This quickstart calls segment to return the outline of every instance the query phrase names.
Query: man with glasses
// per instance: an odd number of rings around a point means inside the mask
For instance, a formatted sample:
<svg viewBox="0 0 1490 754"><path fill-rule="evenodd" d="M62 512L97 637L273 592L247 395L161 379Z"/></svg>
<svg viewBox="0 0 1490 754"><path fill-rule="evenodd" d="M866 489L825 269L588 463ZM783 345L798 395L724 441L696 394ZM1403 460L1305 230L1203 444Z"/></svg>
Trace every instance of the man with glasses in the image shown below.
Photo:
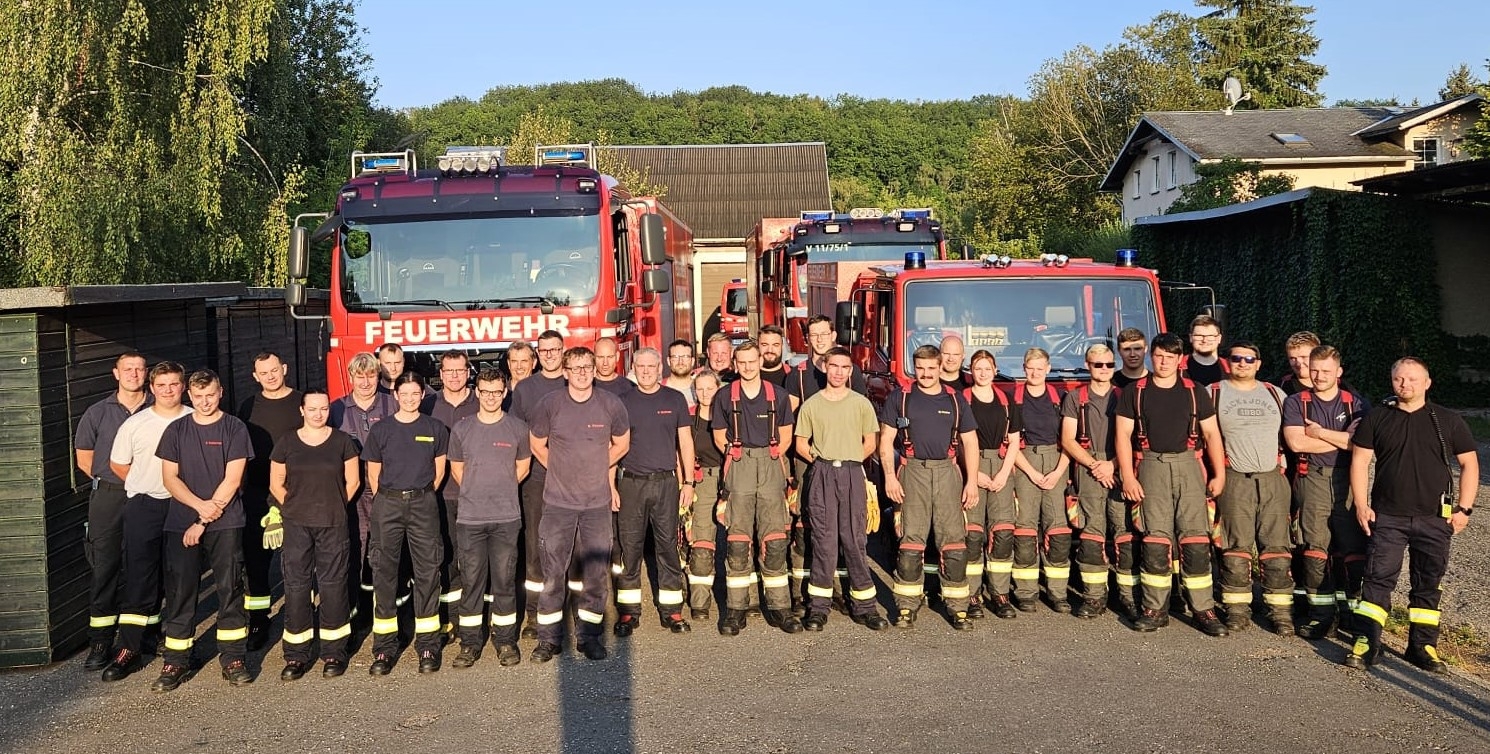
<svg viewBox="0 0 1490 754"><path fill-rule="evenodd" d="M1182 375L1203 386L1208 386L1219 382L1225 378L1228 372L1228 363L1222 360L1218 353L1222 336L1219 321L1208 315L1199 315L1192 320L1190 327L1190 337L1191 353L1183 359L1180 368Z"/></svg>
<svg viewBox="0 0 1490 754"><path fill-rule="evenodd" d="M1106 611L1109 576L1107 549L1111 542L1118 589L1118 601L1129 620L1136 619L1138 577L1133 548L1135 536L1126 504L1121 497L1113 454L1113 420L1117 402L1112 380L1116 367L1112 350L1104 344L1090 346L1085 355L1091 382L1065 394L1061 408L1061 447L1072 461L1082 468L1075 476L1079 507L1071 522L1080 531L1076 559L1082 582L1082 601L1072 610L1075 617L1085 619L1096 618Z"/></svg>
<svg viewBox="0 0 1490 754"><path fill-rule="evenodd" d="M1291 543L1289 520L1291 500L1280 451L1284 393L1274 385L1256 380L1261 366L1260 349L1249 341L1237 340L1228 347L1229 378L1211 387L1228 467L1227 483L1217 500L1222 535L1219 543L1222 601L1226 611L1226 625L1230 631L1242 631L1251 623L1253 552L1257 554L1262 573L1263 595L1275 632L1281 635L1292 635L1293 582L1290 573Z"/></svg>
<svg viewBox="0 0 1490 754"><path fill-rule="evenodd" d="M620 357L618 344L614 338L604 337L597 340L594 348L596 372L594 386L620 396L624 396L635 388L635 384L620 372Z"/></svg>
<svg viewBox="0 0 1490 754"><path fill-rule="evenodd" d="M661 383L665 386L681 392L691 410L696 406L693 388L693 377L696 361L692 343L683 339L678 339L669 344L667 348L668 359L666 376Z"/></svg>
<svg viewBox="0 0 1490 754"><path fill-rule="evenodd" d="M537 638L536 618L539 594L543 591L544 575L539 537L544 505L544 489L547 473L544 458L536 455L529 475L522 483L521 492L525 553L525 575L524 580L526 621L522 631L523 638ZM567 385L563 368L564 336L556 330L547 330L540 334L536 349L540 371L512 388L511 413L532 427L530 412L545 396L561 390Z"/></svg>
<svg viewBox="0 0 1490 754"><path fill-rule="evenodd" d="M471 375L469 361L466 353L451 349L439 357L441 386L430 415L452 431L458 422L477 413L479 406L476 393L469 385ZM442 561L442 587L440 599L445 632L450 635L454 629L451 612L462 597L461 565L456 555L454 535L458 518L460 484L458 479L447 477L446 483L436 496L442 511L441 533L445 556Z"/></svg>
<svg viewBox="0 0 1490 754"><path fill-rule="evenodd" d="M1147 337L1140 329L1130 327L1120 331L1117 336L1118 351L1122 361L1121 368L1113 377L1113 387L1124 389L1149 374L1146 364L1146 358L1148 350Z"/></svg>
<svg viewBox="0 0 1490 754"><path fill-rule="evenodd" d="M568 566L578 559L582 585L574 601L578 632L576 648L590 660L601 660L608 656L600 635L610 589L609 565L613 541L612 514L621 508L615 468L630 446L630 423L627 410L618 397L593 387L594 359L591 349L576 346L561 356L568 387L550 393L529 409L530 444L534 457L551 471L544 489L544 513L538 538L545 579L537 607L538 642L529 660L538 663L551 661L561 650ZM564 460L561 466L545 463L552 458Z"/></svg>

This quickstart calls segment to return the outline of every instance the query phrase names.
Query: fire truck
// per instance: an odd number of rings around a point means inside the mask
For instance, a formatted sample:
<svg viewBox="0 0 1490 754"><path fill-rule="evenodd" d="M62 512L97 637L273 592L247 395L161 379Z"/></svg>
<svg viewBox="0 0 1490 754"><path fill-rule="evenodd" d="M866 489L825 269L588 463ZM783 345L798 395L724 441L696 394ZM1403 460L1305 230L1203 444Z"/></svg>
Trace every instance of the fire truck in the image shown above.
<svg viewBox="0 0 1490 754"><path fill-rule="evenodd" d="M851 286L858 273L876 265L900 260L908 253L922 253L926 259L946 259L946 241L939 221L933 219L931 209L898 209L888 212L875 208L856 208L845 214L828 211L803 211L798 219L768 218L759 222L747 240L747 269L755 305L751 311L751 326L757 331L761 325L776 324L786 329L793 352L806 354L806 321L812 315L834 316L836 301L846 300ZM836 294L816 303L808 294L811 287L834 288ZM820 276L815 284L808 276L815 271ZM821 276L831 271L836 277L830 281ZM831 267L808 263L833 263Z"/></svg>
<svg viewBox="0 0 1490 754"><path fill-rule="evenodd" d="M1138 267L1132 250L1121 250L1116 264L1047 254L1038 260L991 256L969 261L929 261L912 251L901 265L878 265L856 273L847 295L836 305L835 327L869 382L870 397L880 404L897 384L908 388L914 380L913 352L922 345L939 345L944 336L957 335L964 340L967 358L979 350L988 350L997 358L997 381L1007 389L1023 377L1023 355L1029 347L1040 347L1051 354L1050 380L1068 387L1090 378L1083 359L1086 348L1098 342L1115 346L1117 332L1134 326L1150 337L1165 330L1159 282L1154 271ZM845 273L831 268L836 262L808 262L808 281L814 301L825 302L837 296L834 282Z"/></svg>
<svg viewBox="0 0 1490 754"><path fill-rule="evenodd" d="M750 329L748 313L748 290L744 279L736 278L725 284L721 292L720 311L720 331L730 337L732 342L736 344L750 336Z"/></svg>
<svg viewBox="0 0 1490 754"><path fill-rule="evenodd" d="M534 166L507 165L505 148L452 147L438 157L435 168L420 168L416 152L352 153L350 180L340 189L333 213L300 215L294 222L289 245L287 299L293 315L303 306L311 243L330 241L330 300L327 375L333 398L349 391L346 368L353 356L391 342L403 346L407 364L438 384L437 356L451 349L462 351L478 366L500 364L509 345L518 340L532 341L546 329L564 333L567 344L591 346L601 337L616 337L626 366L637 347L660 348L677 337L692 340L692 233L661 201L632 195L617 180L594 169L594 144L537 147ZM307 225L321 219L313 233Z"/></svg>

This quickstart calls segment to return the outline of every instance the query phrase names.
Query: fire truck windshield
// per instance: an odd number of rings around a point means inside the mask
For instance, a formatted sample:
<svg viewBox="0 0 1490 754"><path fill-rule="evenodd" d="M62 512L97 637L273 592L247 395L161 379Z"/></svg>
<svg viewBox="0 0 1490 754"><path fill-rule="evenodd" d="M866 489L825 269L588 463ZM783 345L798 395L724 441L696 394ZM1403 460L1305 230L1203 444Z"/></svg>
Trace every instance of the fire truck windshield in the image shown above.
<svg viewBox="0 0 1490 754"><path fill-rule="evenodd" d="M1051 354L1051 376L1077 378L1088 375L1083 354L1088 347L1100 342L1115 348L1116 333L1127 327L1137 327L1149 338L1157 333L1157 307L1150 284L1140 279L1062 277L1040 278L981 278L975 279L927 280L909 281L905 286L902 329L907 334L901 367L905 376L914 376L912 355L917 346L938 344L947 335L959 335L965 343L965 368L976 351L987 350L996 356L999 374L1012 378L1022 378L1025 351L1037 346Z"/></svg>
<svg viewBox="0 0 1490 754"><path fill-rule="evenodd" d="M596 297L599 285L601 226L600 215L522 216L435 219L415 221L348 222L341 236L341 297L348 309L370 310L384 307L449 308L450 304L511 299L546 299L559 306L584 305Z"/></svg>
<svg viewBox="0 0 1490 754"><path fill-rule="evenodd" d="M932 241L921 243L873 244L834 242L819 242L815 241L806 245L809 262L841 262L845 261L870 262L901 262L907 252L919 251L925 254L925 259L937 259L938 245Z"/></svg>

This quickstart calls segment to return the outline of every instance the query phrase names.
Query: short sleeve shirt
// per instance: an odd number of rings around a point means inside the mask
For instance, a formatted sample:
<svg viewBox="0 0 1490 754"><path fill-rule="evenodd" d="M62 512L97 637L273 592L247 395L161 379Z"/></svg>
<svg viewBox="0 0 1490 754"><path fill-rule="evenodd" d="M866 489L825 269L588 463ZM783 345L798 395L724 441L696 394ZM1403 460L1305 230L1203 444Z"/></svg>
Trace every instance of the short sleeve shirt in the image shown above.
<svg viewBox="0 0 1490 754"><path fill-rule="evenodd" d="M544 397L530 413L529 430L534 437L547 439L549 457L563 460L563 464L549 474L544 485L544 505L576 510L591 510L610 507L610 473L609 455L612 438L624 436L629 430L630 422L627 409L617 397L605 391L591 389L589 398L581 402L573 399L568 390L553 392Z"/></svg>
<svg viewBox="0 0 1490 754"><path fill-rule="evenodd" d="M396 401L390 394L377 391L368 407L364 409L358 406L353 396L348 395L332 404L329 425L347 434L361 447L365 444L373 426L396 413L398 409Z"/></svg>
<svg viewBox="0 0 1490 754"><path fill-rule="evenodd" d="M378 485L379 489L406 490L422 489L434 485L435 458L447 455L449 433L445 426L432 417L421 414L414 421L405 423L392 416L373 427L361 455L363 461L382 463Z"/></svg>
<svg viewBox="0 0 1490 754"><path fill-rule="evenodd" d="M152 405L154 399L147 392L145 399L134 412L120 403L116 392L93 404L86 410L78 425L74 440L74 449L95 451L90 470L90 476L117 484L124 483L112 470L109 464L114 440L122 424L136 413Z"/></svg>
<svg viewBox="0 0 1490 754"><path fill-rule="evenodd" d="M899 389L891 393L883 408L881 423L897 430L897 448L902 447L908 434L915 458L926 460L948 459L954 435L978 430L978 426L971 410L958 392L948 393L938 385L939 393L929 395L914 385L907 391Z"/></svg>
<svg viewBox="0 0 1490 754"><path fill-rule="evenodd" d="M827 373L818 368L810 359L797 367L787 379L787 387L798 400L800 405L813 395L827 386ZM849 385L854 392L867 395L867 378L855 364L852 368Z"/></svg>
<svg viewBox="0 0 1490 754"><path fill-rule="evenodd" d="M610 380L601 380L597 378L592 382L595 388L603 390L619 397L625 397L632 392L636 390L636 384L629 379L623 376L618 376Z"/></svg>
<svg viewBox="0 0 1490 754"><path fill-rule="evenodd" d="M1016 401L1011 407L1020 426L1025 444L1029 446L1053 445L1058 443L1061 423L1060 395L1053 385L1046 383L1044 392L1038 396L1025 392L1021 403Z"/></svg>
<svg viewBox="0 0 1490 754"><path fill-rule="evenodd" d="M1233 386L1229 380L1213 385L1216 413L1229 468L1240 473L1259 473L1277 469L1282 421L1282 403L1285 397L1280 389L1267 383L1258 382L1253 389L1244 391Z"/></svg>
<svg viewBox="0 0 1490 754"><path fill-rule="evenodd" d="M693 406L695 413L691 418L696 462L701 467L717 468L722 466L723 460L723 454L715 443L712 432L710 419L697 415L697 406Z"/></svg>
<svg viewBox="0 0 1490 754"><path fill-rule="evenodd" d="M162 435L156 454L161 460L177 463L180 479L193 494L204 499L210 499L224 480L228 463L235 460L253 458L252 442L245 424L236 417L225 415L217 421L203 426L190 416L171 423ZM206 527L206 531L212 532L244 527L245 517L240 493L236 490L220 517ZM164 528L166 532L185 532L199 517L195 509L178 500L169 507Z"/></svg>
<svg viewBox="0 0 1490 754"><path fill-rule="evenodd" d="M739 440L744 448L767 448L780 427L790 427L794 421L787 394L763 382L754 397L748 396L742 386L738 393L740 397L738 404L731 401L735 391L732 385L721 389L716 394L711 411L711 427L716 430L725 430L727 441L732 444L736 441L735 424L738 423ZM774 395L775 428L770 425L772 410L767 400L768 388Z"/></svg>
<svg viewBox="0 0 1490 754"><path fill-rule="evenodd" d="M516 471L516 462L531 458L529 431L527 424L511 414L504 414L497 422L483 423L478 416L467 417L457 423L451 434L449 459L463 464L463 483L456 523L475 525L513 522L521 519Z"/></svg>
<svg viewBox="0 0 1490 754"><path fill-rule="evenodd" d="M1012 407L1000 402L997 394L990 402L984 402L978 399L977 395L969 390L964 394L978 427L979 448L983 451L1000 449L1007 440L1008 434L1020 432L1021 428L1014 421ZM1003 395L996 386L993 389Z"/></svg>
<svg viewBox="0 0 1490 754"><path fill-rule="evenodd" d="M1097 458L1110 458L1114 452L1113 433L1115 424L1112 420L1118 404L1117 396L1120 392L1116 387L1110 389L1106 395L1099 395L1088 387L1085 390L1086 403L1084 415L1081 410L1083 388L1068 391L1063 398L1061 408L1061 418L1079 419L1077 426L1079 440L1083 428L1090 442L1090 450Z"/></svg>
<svg viewBox="0 0 1490 754"><path fill-rule="evenodd" d="M625 402L630 424L631 437L629 451L621 464L626 470L648 474L674 470L677 464L678 430L690 427L691 419L686 402L678 391L659 387L650 394L636 388L626 396Z"/></svg>
<svg viewBox="0 0 1490 754"><path fill-rule="evenodd" d="M1190 435L1192 428L1199 440L1199 423L1215 415L1214 409L1208 392L1205 387L1195 384L1191 390L1186 389L1182 380L1176 379L1175 384L1167 388L1156 386L1151 376L1146 386L1141 391L1137 383L1120 393L1117 415L1134 421L1133 448L1140 449L1140 428L1147 433L1149 450L1156 453L1179 453L1190 449ZM1139 418L1137 410L1140 394L1143 416Z"/></svg>
<svg viewBox="0 0 1490 754"><path fill-rule="evenodd" d="M479 405L475 389L470 389L460 403L454 405L448 401L442 391L436 396L431 415L451 430L462 420L477 413L479 409ZM458 499L462 497L461 486L454 478L447 475L441 491L445 500Z"/></svg>
<svg viewBox="0 0 1490 754"><path fill-rule="evenodd" d="M326 439L315 445L306 444L297 430L281 435L271 451L270 461L285 465L286 499L279 505L284 519L306 527L338 527L347 525L347 506L344 470L346 460L358 458L359 453L355 441L347 434L333 429Z"/></svg>
<svg viewBox="0 0 1490 754"><path fill-rule="evenodd" d="M856 392L850 391L838 401L829 400L823 391L815 394L800 406L794 432L797 437L809 438L814 452L821 459L832 461L864 461L863 436L877 433L878 425L874 410L868 399Z"/></svg>
<svg viewBox="0 0 1490 754"><path fill-rule="evenodd" d="M253 446L254 456L249 462L244 475L244 486L251 489L268 490L270 457L276 442L285 433L295 431L304 424L300 411L304 395L298 390L291 389L284 397L271 399L258 392L242 403L236 416L246 424Z"/></svg>
<svg viewBox="0 0 1490 754"><path fill-rule="evenodd" d="M1442 516L1440 496L1448 490L1451 474L1443 455L1444 448L1452 456L1477 450L1477 444L1466 422L1457 412L1432 404L1409 413L1393 405L1370 412L1362 421L1351 439L1355 446L1372 450L1375 456L1375 478L1371 491L1372 506L1378 513L1403 516ZM1433 420L1436 414L1440 430L1435 429ZM1443 445L1438 440L1442 431Z"/></svg>
<svg viewBox="0 0 1490 754"><path fill-rule="evenodd" d="M1187 360L1184 374L1197 384L1207 386L1218 383L1226 379L1227 371L1220 358L1214 363L1207 365L1198 362L1192 357Z"/></svg>
<svg viewBox="0 0 1490 754"><path fill-rule="evenodd" d="M192 409L182 405L175 416L163 416L154 408L138 412L121 424L109 454L110 461L120 465L130 465L128 475L124 482L126 493L131 496L146 495L158 499L169 499L170 495L163 483L161 460L156 453L162 434L169 425L192 413Z"/></svg>
<svg viewBox="0 0 1490 754"><path fill-rule="evenodd" d="M1333 399L1328 401L1322 400L1310 390L1308 408L1304 409L1304 391L1288 396L1283 405L1283 427L1302 427L1306 425L1305 414L1307 410L1307 419L1317 423L1326 430L1343 431L1367 414L1370 405L1359 395L1352 393L1350 403L1346 405L1346 390L1341 388ZM1308 454L1310 464L1324 467L1349 466L1350 453L1334 450L1323 453Z"/></svg>

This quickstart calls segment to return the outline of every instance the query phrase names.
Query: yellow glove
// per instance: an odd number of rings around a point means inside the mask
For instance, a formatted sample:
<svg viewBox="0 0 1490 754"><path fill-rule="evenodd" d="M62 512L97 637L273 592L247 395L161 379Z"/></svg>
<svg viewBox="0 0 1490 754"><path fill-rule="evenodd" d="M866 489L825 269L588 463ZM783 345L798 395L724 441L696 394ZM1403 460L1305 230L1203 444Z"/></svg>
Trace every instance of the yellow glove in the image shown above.
<svg viewBox="0 0 1490 754"><path fill-rule="evenodd" d="M800 512L800 492L799 487L795 480L788 480L786 488L785 501L788 511L793 515L798 515Z"/></svg>
<svg viewBox="0 0 1490 754"><path fill-rule="evenodd" d="M279 549L283 545L284 535L281 512L277 506L271 506L268 512L260 521L263 531L262 547L267 550Z"/></svg>
<svg viewBox="0 0 1490 754"><path fill-rule="evenodd" d="M874 533L880 528L881 512L876 487L872 484L866 483L866 504L867 520L866 533Z"/></svg>

